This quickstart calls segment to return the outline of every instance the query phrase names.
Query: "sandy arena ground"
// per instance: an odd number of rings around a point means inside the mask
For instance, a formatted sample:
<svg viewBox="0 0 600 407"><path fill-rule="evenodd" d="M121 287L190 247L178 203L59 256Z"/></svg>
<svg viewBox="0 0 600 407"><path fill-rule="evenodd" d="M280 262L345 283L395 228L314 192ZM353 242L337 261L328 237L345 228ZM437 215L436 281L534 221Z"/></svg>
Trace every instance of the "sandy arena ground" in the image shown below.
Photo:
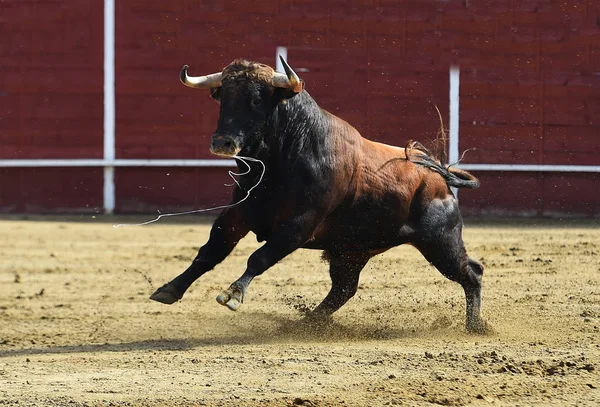
<svg viewBox="0 0 600 407"><path fill-rule="evenodd" d="M0 406L319 406L452 405L495 406L600 405L600 229L598 221L556 222L469 222L463 235L470 254L485 265L483 314L496 332L484 336L468 335L463 329L464 299L461 287L445 279L411 247L399 247L373 259L363 271L358 295L337 313L333 325L318 331L300 323L302 309L316 305L329 290L328 272L317 251L298 251L254 281L242 307L235 313L217 304L214 297L242 273L248 255L259 246L252 236L245 238L226 261L194 284L182 301L169 307L147 298L158 287L184 270L210 231L205 221L187 218L187 222L115 229L111 224L117 220L86 217L75 222L62 219L0 220Z"/></svg>

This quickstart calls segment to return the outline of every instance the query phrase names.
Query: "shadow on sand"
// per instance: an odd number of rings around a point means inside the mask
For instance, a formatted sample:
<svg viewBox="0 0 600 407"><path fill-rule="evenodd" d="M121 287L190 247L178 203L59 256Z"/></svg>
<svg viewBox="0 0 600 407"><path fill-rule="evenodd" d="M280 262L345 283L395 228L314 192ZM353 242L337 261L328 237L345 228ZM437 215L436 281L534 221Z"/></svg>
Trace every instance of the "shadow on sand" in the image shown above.
<svg viewBox="0 0 600 407"><path fill-rule="evenodd" d="M362 321L353 323L340 323L333 320L319 323L311 322L305 319L295 319L289 316L263 313L249 315L229 332L200 338L162 338L118 343L88 344L12 349L0 350L0 358L18 356L53 354L144 351L182 351L204 347L236 345L242 346L253 345L263 345L273 343L294 343L298 344L311 343L379 341L407 338L445 338L452 337L456 339L469 337L460 323L447 321L442 323L438 320L417 329L382 326L375 322ZM492 332L486 336L496 335Z"/></svg>

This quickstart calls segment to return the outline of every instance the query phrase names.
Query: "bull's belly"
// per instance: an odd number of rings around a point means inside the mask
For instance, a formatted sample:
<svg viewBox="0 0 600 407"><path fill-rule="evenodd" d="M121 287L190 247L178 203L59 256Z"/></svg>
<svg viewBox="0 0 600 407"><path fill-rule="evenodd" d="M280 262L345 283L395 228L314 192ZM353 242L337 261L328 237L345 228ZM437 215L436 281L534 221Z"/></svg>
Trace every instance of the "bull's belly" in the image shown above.
<svg viewBox="0 0 600 407"><path fill-rule="evenodd" d="M324 225L322 231L316 234L314 238L306 243L303 247L313 249L331 250L340 251L360 251L365 250L370 251L374 250L385 249L410 242L414 236L414 229L404 222L392 219L375 219L371 218L361 219L354 219L350 218L343 222L337 222Z"/></svg>

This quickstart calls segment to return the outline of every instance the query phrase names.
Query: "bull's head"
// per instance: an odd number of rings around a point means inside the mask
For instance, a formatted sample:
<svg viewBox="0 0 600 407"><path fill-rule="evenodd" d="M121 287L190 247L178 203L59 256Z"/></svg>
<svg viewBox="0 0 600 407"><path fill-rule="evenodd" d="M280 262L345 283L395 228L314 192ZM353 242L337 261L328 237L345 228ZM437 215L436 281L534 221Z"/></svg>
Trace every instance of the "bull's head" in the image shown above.
<svg viewBox="0 0 600 407"><path fill-rule="evenodd" d="M206 88L211 89L211 96L220 103L220 113L217 128L211 138L210 152L222 156L234 156L244 149L251 150L256 143L261 142L261 136L265 133L269 119L279 103L302 91L303 83L284 59L280 57L286 74L275 72L270 66L243 60L236 60L228 66L221 72L199 77L188 76L187 72L188 66L184 66L180 73L180 79L184 85L194 88Z"/></svg>

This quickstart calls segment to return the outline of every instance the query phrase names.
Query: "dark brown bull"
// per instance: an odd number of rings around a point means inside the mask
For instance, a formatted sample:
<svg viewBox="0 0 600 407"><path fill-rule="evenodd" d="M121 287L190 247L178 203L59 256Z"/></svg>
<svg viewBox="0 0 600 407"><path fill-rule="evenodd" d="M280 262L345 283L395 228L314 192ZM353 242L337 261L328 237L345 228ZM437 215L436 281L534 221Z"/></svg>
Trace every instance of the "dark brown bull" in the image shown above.
<svg viewBox="0 0 600 407"><path fill-rule="evenodd" d="M486 328L480 316L482 265L467 256L462 239L462 220L457 203L448 186L476 188L480 183L468 173L442 165L417 143L411 143L403 149L367 140L353 127L341 119L321 109L303 88L304 84L284 61L285 75L265 65L237 59L220 73L199 77L188 77L186 65L181 72L181 80L185 85L196 88L210 88L212 97L220 102L220 115L210 148L212 153L223 156L245 156L262 160L266 167L263 180L242 204L223 210L213 225L208 242L203 246L188 269L154 293L151 299L167 304L178 301L194 281L220 263L249 231L255 232L258 240L267 242L249 257L245 273L217 297L218 302L233 310L238 309L252 280L298 248L321 249L330 265L331 290L319 306L310 313L311 318L329 317L356 293L360 272L370 258L395 246L408 243L414 246L446 277L461 284L466 296L466 327L468 331L481 332ZM253 171L241 179L233 194L233 202L239 202L257 182L263 168L252 162Z"/></svg>

